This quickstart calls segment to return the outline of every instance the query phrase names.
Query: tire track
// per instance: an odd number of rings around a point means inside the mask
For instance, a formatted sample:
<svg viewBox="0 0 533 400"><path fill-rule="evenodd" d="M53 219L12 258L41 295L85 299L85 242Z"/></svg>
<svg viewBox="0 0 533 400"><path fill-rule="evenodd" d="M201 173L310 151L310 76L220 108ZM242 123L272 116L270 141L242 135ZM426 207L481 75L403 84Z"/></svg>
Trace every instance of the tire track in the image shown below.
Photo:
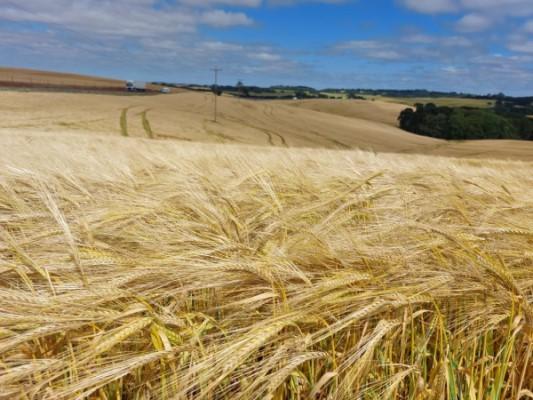
<svg viewBox="0 0 533 400"><path fill-rule="evenodd" d="M274 135L278 137L279 138L281 142L284 147L289 147L285 139L282 135L278 133L273 131L269 131L265 130L265 132L269 132Z"/></svg>
<svg viewBox="0 0 533 400"><path fill-rule="evenodd" d="M259 128L255 126L249 124L244 121L237 118L226 116L225 118L231 121L236 123L261 132L266 135L268 143L272 146L276 146L272 133L274 133L269 131L263 128ZM286 147L286 143L284 138L282 138L282 141L285 142Z"/></svg>
<svg viewBox="0 0 533 400"><path fill-rule="evenodd" d="M163 134L158 134L158 138L161 139L170 140L181 141L194 142L194 140L192 139L187 138L175 135Z"/></svg>
<svg viewBox="0 0 533 400"><path fill-rule="evenodd" d="M245 120L233 117L223 114L223 117L228 120L247 127L252 129L257 130L265 134L267 138L268 143L272 146L276 146L276 143L274 141L274 136L278 138L284 147L289 147L288 144L283 136L277 132L255 126L245 121Z"/></svg>
<svg viewBox="0 0 533 400"><path fill-rule="evenodd" d="M129 136L128 130L128 126L127 115L128 111L131 107L132 106L122 109L120 119L120 123L121 135L125 137Z"/></svg>
<svg viewBox="0 0 533 400"><path fill-rule="evenodd" d="M272 106L268 104L264 104L263 109L262 108L263 114L267 117L273 117L273 108Z"/></svg>
<svg viewBox="0 0 533 400"><path fill-rule="evenodd" d="M291 136L298 138L308 143L312 143L320 147L323 147L323 143L308 135L301 133L302 127L294 124L294 122L290 115L290 110L280 110L282 111L289 112L289 114L286 119L281 115L279 116L278 121L283 121L286 128L291 130L290 133ZM317 137L324 139L323 135L314 132ZM306 129L304 132L307 133Z"/></svg>
<svg viewBox="0 0 533 400"><path fill-rule="evenodd" d="M310 130L309 133L310 133L325 140L342 148L347 149L351 149L352 147L342 142L335 139L331 138L316 131Z"/></svg>
<svg viewBox="0 0 533 400"><path fill-rule="evenodd" d="M307 135L298 132L302 130L302 128L293 124L292 118L290 110L278 107L278 108L271 105L267 105L271 110L264 110L270 116L274 117L274 111L281 111L277 113L278 117L277 122L282 121L282 117L283 119L284 127L288 128L292 126L290 134L292 136L300 139L306 142L314 143L318 146L323 146L323 143ZM316 136L322 139L328 139L320 134L315 132L311 132ZM335 144L342 147L350 148L352 147L345 145L347 144L335 143ZM284 137L282 141L284 146L288 147ZM288 111L287 119L283 118ZM276 133L276 135L283 136Z"/></svg>
<svg viewBox="0 0 533 400"><path fill-rule="evenodd" d="M233 142L239 142L238 140L228 135L224 134L220 132L217 132L208 127L208 124L211 122L208 120L204 120L203 125L204 130L207 134L216 138L223 143L226 141Z"/></svg>
<svg viewBox="0 0 533 400"><path fill-rule="evenodd" d="M409 154L417 153L421 151L421 149L423 153L430 154L435 154L435 150L436 152L442 148L449 147L451 144L447 142L443 142L445 143L441 143L433 145L422 145L420 144L411 146L404 149L399 150L395 151L396 153Z"/></svg>
<svg viewBox="0 0 533 400"><path fill-rule="evenodd" d="M147 113L152 110L150 109L146 109L140 113L142 121L142 124L146 134L150 139L156 139L156 136L152 129L150 122L147 116Z"/></svg>

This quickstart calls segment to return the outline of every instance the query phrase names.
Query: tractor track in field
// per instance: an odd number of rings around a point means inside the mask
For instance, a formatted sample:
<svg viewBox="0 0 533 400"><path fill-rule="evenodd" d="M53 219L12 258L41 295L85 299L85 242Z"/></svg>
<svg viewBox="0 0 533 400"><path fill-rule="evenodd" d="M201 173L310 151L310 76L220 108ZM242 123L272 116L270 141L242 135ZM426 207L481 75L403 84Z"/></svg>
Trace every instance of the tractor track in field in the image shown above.
<svg viewBox="0 0 533 400"><path fill-rule="evenodd" d="M247 124L241 120L235 121L244 125L264 132L265 133L270 133L278 137L284 147L289 147L284 137L280 134L274 131L261 128L251 125ZM276 108L271 105L265 105L263 108L263 113L267 118L275 117ZM307 135L303 135L295 132L291 132L291 135L299 138L303 140L317 144L319 147L322 143L319 141L315 140ZM331 144L332 143L343 148L352 148L341 142L335 142L329 140ZM315 136L328 141L328 138L319 133L315 132L310 132ZM295 131L299 131L300 127L295 127ZM260 124L263 123L259 120L256 121Z"/></svg>
<svg viewBox="0 0 533 400"><path fill-rule="evenodd" d="M151 112L151 109L147 109L138 114L141 116L142 122L143 127L146 134L150 139L156 139L156 135L153 130L147 115L150 110Z"/></svg>
<svg viewBox="0 0 533 400"><path fill-rule="evenodd" d="M194 140L192 139L187 138L178 136L176 135L163 134L159 134L157 135L158 139L170 140L181 141L194 142Z"/></svg>
<svg viewBox="0 0 533 400"><path fill-rule="evenodd" d="M129 137L128 129L128 125L127 116L129 109L133 106L129 106L129 107L124 108L121 110L120 121L120 125L121 135L125 137Z"/></svg>
<svg viewBox="0 0 533 400"><path fill-rule="evenodd" d="M266 117L273 117L274 115L273 107L270 105L265 104L262 109L263 113Z"/></svg>
<svg viewBox="0 0 533 400"><path fill-rule="evenodd" d="M240 141L231 136L215 131L208 126L208 124L212 121L206 120L204 120L203 125L203 127L206 133L211 136L216 138L223 143L227 141L232 142L238 142Z"/></svg>
<svg viewBox="0 0 533 400"><path fill-rule="evenodd" d="M258 127L246 122L247 121L237 118L233 117L223 114L223 118L236 123L259 131L265 134L267 138L268 142L271 146L276 146L274 141L274 137L278 138L284 147L288 147L286 140L282 135L276 132L263 128Z"/></svg>
<svg viewBox="0 0 533 400"><path fill-rule="evenodd" d="M428 145L423 148L425 153L430 154L437 150L450 146L450 143L446 142L442 142L444 143L440 143L432 145ZM409 154L418 149L420 149L420 145L416 145L414 146L410 146L404 149L398 150L395 152L402 154Z"/></svg>
<svg viewBox="0 0 533 400"><path fill-rule="evenodd" d="M352 147L342 142L335 139L329 137L318 132L313 130L309 130L308 132L329 142L344 149L351 149Z"/></svg>
<svg viewBox="0 0 533 400"><path fill-rule="evenodd" d="M284 147L288 147L288 145L284 137L280 134L276 132L267 130L265 129L261 129L260 127L260 130L263 130L266 134L270 133L270 134L275 136L278 137Z"/></svg>

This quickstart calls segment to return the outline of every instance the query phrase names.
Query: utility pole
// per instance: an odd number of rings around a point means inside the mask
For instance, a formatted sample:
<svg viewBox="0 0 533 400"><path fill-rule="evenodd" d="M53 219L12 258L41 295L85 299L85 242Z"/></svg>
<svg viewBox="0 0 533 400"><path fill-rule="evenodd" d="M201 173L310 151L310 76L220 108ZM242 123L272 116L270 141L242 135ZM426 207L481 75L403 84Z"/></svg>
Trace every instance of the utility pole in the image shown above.
<svg viewBox="0 0 533 400"><path fill-rule="evenodd" d="M217 122L217 99L218 95L217 91L218 85L218 73L223 70L221 68L216 67L211 70L214 72L214 85L213 89L214 97L214 122Z"/></svg>

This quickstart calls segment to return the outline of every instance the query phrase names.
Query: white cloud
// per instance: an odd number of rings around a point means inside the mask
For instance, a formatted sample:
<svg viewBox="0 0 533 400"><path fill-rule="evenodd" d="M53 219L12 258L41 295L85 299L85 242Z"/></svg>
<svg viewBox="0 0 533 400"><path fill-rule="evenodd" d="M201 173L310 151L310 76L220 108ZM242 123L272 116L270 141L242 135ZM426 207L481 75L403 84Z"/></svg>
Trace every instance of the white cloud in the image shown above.
<svg viewBox="0 0 533 400"><path fill-rule="evenodd" d="M334 4L340 4L345 3L351 1L349 0L268 0L268 4L270 5L277 6L289 6L306 3L313 3Z"/></svg>
<svg viewBox="0 0 533 400"><path fill-rule="evenodd" d="M88 34L139 37L146 37L188 32L194 32L199 24L203 24L216 27L245 26L251 25L253 21L244 13L213 9L200 11L193 8L176 5L160 8L155 7L155 1L151 0L56 0L52 2L43 0L27 0L23 2L0 1L0 20L7 20L19 22L34 22L46 24L55 27ZM259 4L257 0L220 0L215 3L253 6ZM204 7L213 2L203 1Z"/></svg>
<svg viewBox="0 0 533 400"><path fill-rule="evenodd" d="M446 66L442 68L442 72L443 71L450 74L458 74L464 71L454 66Z"/></svg>
<svg viewBox="0 0 533 400"><path fill-rule="evenodd" d="M203 48L210 51L223 52L239 52L244 51L245 47L242 45L237 44L218 41L207 41L200 44Z"/></svg>
<svg viewBox="0 0 533 400"><path fill-rule="evenodd" d="M453 59L461 59L468 53L469 56L473 56L482 52L480 46L464 36L433 36L416 33L403 36L399 39L394 38L381 40L356 40L343 42L339 43L332 47L333 54L355 55L363 59L386 61L400 61L404 63L433 62L448 62Z"/></svg>
<svg viewBox="0 0 533 400"><path fill-rule="evenodd" d="M473 14L468 14L464 16L458 21L456 25L458 30L465 32L474 32L483 31L489 28L492 24L492 20L486 16L478 14L472 13Z"/></svg>
<svg viewBox="0 0 533 400"><path fill-rule="evenodd" d="M512 41L508 46L509 49L515 52L533 54L533 40L529 40L524 38L523 40L516 41Z"/></svg>
<svg viewBox="0 0 533 400"><path fill-rule="evenodd" d="M437 41L439 45L453 49L458 49L456 48L465 49L473 49L476 47L478 47L477 44L467 37L454 35L450 36L439 37Z"/></svg>
<svg viewBox="0 0 533 400"><path fill-rule="evenodd" d="M476 11L494 15L522 16L533 15L533 2L530 0L461 0L461 5L463 9Z"/></svg>
<svg viewBox="0 0 533 400"><path fill-rule="evenodd" d="M398 52L391 43L374 40L354 40L337 44L333 49L336 52L345 53L349 53L373 59L386 60L400 60L405 56Z"/></svg>
<svg viewBox="0 0 533 400"><path fill-rule="evenodd" d="M444 13L473 12L479 14L489 15L495 17L502 17L506 16L523 17L533 15L533 1L529 0L399 0L403 5L412 10L420 13L433 14Z"/></svg>
<svg viewBox="0 0 533 400"><path fill-rule="evenodd" d="M403 36L403 41L410 43L419 44L429 44L434 42L435 38L431 36L419 33L411 33L413 34L408 34Z"/></svg>
<svg viewBox="0 0 533 400"><path fill-rule="evenodd" d="M215 27L247 26L252 25L254 21L245 14L240 12L229 12L222 10L211 10L202 14L200 21L205 24Z"/></svg>
<svg viewBox="0 0 533 400"><path fill-rule="evenodd" d="M202 35L202 25L218 28L256 25L250 14L254 8L270 6L286 6L307 3L340 4L358 0L83 0L0 0L0 21L14 21L0 26L0 64L17 63L29 66L64 70L85 68L87 73L104 73L108 71L120 71L119 75L145 73L143 79L165 79L181 81L205 81L211 78L209 67L216 64L223 66L225 79L232 83L241 78L258 85L262 79L270 79L270 83L312 83L323 63L325 72L336 61L333 68L340 73L361 65L359 73L365 86L392 87L398 85L446 89L510 91L521 92L533 91L533 55L533 0L394 0L420 13L431 14L430 18L448 30L448 34L430 35L411 28L391 38L375 38L369 29L350 40L320 50L307 48L288 50L263 43L226 42L211 29ZM332 74L324 72L321 83L331 86L337 83L347 86L356 84L353 80L335 81ZM489 53L487 47L506 47L508 51L498 55ZM25 22L43 24L44 32L32 32L33 25ZM258 30L268 43L269 26ZM327 25L314 28L336 30L337 26ZM440 13L448 14L443 20L432 15ZM310 67L300 60L311 60L315 66ZM456 20L456 24L447 23L450 15ZM304 39L308 32L302 29L299 35ZM509 21L503 34L500 27ZM359 0L360 7L365 7L365 2ZM332 61L331 57L346 57ZM268 12L283 12L272 9ZM474 34L483 30L483 35Z"/></svg>
<svg viewBox="0 0 533 400"><path fill-rule="evenodd" d="M452 12L457 10L457 5L454 0L402 0L403 3L409 8L417 12L431 14L447 12Z"/></svg>
<svg viewBox="0 0 533 400"><path fill-rule="evenodd" d="M268 52L253 52L248 55L252 59L266 61L279 61L281 60L281 56L277 54L275 54Z"/></svg>
<svg viewBox="0 0 533 400"><path fill-rule="evenodd" d="M223 6L242 7L258 7L262 4L262 0L179 0L179 3L190 6L197 7Z"/></svg>

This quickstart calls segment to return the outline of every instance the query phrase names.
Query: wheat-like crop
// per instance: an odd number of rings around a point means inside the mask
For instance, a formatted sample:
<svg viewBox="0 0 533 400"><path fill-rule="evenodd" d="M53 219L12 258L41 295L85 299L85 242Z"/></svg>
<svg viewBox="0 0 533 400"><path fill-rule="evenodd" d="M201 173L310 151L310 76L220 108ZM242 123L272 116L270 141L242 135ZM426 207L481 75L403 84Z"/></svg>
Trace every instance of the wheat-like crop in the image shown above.
<svg viewBox="0 0 533 400"><path fill-rule="evenodd" d="M148 140L34 137L30 145L24 138L3 138L0 159L0 399L274 399L528 399L533 391L533 186L530 163L491 161L473 164L459 160L346 151L275 149L217 145L170 145Z"/></svg>

